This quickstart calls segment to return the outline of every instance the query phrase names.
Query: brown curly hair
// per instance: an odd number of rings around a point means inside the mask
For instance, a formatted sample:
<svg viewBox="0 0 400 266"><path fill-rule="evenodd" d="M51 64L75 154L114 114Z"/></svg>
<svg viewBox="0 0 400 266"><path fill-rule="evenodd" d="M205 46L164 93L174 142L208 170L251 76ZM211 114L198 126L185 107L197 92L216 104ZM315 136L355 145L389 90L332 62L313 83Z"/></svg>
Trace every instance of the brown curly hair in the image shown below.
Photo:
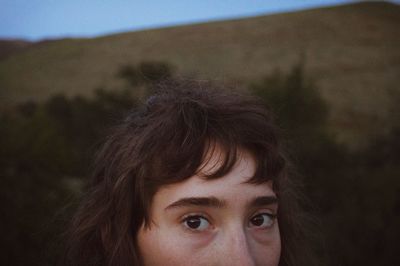
<svg viewBox="0 0 400 266"><path fill-rule="evenodd" d="M154 195L160 187L169 184L180 182L196 174L208 150L214 148L209 143L217 143L225 155L221 166L206 178L219 178L228 173L236 162L238 149L245 149L253 155L257 164L256 171L250 182L262 183L272 180L274 190L277 195L279 204L278 219L282 243L280 266L313 265L314 261L312 254L307 247L307 217L301 208L302 197L288 172L289 164L284 155L278 130L273 121L271 113L266 109L263 103L254 97L196 82L169 82L164 85L140 107L132 111L121 124L115 127L96 157L94 174L84 198L71 223L65 256L63 261L63 265L105 265L122 266L142 265L136 242L137 233L141 225L149 223L149 209Z"/></svg>

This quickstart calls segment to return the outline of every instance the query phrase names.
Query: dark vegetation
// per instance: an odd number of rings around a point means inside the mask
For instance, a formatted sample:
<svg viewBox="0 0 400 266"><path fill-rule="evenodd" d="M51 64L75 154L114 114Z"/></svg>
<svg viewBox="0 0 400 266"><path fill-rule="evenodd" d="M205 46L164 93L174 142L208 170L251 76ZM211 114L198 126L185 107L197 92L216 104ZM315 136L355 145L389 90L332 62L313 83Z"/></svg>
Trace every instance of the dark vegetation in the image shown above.
<svg viewBox="0 0 400 266"><path fill-rule="evenodd" d="M117 74L126 81L126 87L116 90L97 89L93 97L85 98L80 96L69 98L61 94L52 97L42 103L26 102L0 114L0 175L2 182L0 196L1 216L0 265L54 265L62 250L63 231L79 199L81 191L90 173L90 162L96 149L106 135L108 126L116 123L141 100L136 91L143 91L142 97L152 92L154 83L166 78L174 79L174 72L169 64L158 62L144 62L139 64L122 67ZM322 243L318 245L319 255L330 265L400 265L396 242L400 237L400 181L398 177L400 170L400 125L398 95L393 95L392 127L389 134L378 136L364 149L351 151L336 143L327 126L329 108L318 93L317 86L313 84L304 72L303 66L299 64L286 73L276 71L249 85L250 90L263 99L277 113L277 120L288 140L289 154L297 167L297 175L304 181L304 190L316 208L310 212L320 218Z"/></svg>
<svg viewBox="0 0 400 266"><path fill-rule="evenodd" d="M253 91L265 100L274 110L288 140L290 155L305 186L305 191L316 209L312 211L319 217L322 229L321 256L328 265L398 265L400 260L396 253L396 241L400 236L400 231L397 227L400 223L400 181L398 177L400 172L400 109L398 105L400 95L393 92L392 110L390 119L392 127L388 135L382 134L378 136L366 147L356 151L350 150L334 141L334 137L327 128L328 107L319 95L317 89L313 83L307 80L303 67L299 65L294 67L288 75L283 75L277 71L260 82L252 85Z"/></svg>

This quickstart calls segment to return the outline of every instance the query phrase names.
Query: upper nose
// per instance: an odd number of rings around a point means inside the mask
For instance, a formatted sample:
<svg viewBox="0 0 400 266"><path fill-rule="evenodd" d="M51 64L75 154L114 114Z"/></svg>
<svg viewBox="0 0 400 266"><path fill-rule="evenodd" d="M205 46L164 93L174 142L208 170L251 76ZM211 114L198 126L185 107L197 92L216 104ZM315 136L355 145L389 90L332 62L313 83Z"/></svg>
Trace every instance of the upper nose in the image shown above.
<svg viewBox="0 0 400 266"><path fill-rule="evenodd" d="M254 266L255 264L254 258L247 234L246 233L246 229L238 226L234 229L230 230L226 234L224 244L225 248L224 257L227 263L223 265L240 266Z"/></svg>

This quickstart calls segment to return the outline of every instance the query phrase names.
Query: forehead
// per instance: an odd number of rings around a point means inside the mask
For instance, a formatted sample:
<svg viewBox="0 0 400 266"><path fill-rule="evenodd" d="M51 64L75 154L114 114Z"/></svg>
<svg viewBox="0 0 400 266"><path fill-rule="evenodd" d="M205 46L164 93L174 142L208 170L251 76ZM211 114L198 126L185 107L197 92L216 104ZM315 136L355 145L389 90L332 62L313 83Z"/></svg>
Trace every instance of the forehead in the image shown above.
<svg viewBox="0 0 400 266"><path fill-rule="evenodd" d="M242 150L239 154L237 162L229 173L221 178L213 179L207 179L201 175L206 174L213 171L221 163L221 153L213 152L202 167L200 173L189 178L182 182L165 186L160 189L156 194L153 200L153 205L160 207L163 205L167 206L168 204L181 198L198 197L215 197L233 203L238 200L246 201L251 198L259 196L276 196L272 189L272 181L261 184L256 184L248 182L255 172L256 162L250 154Z"/></svg>

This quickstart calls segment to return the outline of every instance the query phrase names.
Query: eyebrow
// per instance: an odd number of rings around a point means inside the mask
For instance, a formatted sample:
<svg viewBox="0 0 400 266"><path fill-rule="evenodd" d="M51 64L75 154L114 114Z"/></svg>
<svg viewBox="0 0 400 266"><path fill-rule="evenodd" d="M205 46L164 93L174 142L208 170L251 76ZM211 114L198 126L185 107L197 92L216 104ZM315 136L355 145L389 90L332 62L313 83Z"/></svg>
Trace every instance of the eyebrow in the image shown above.
<svg viewBox="0 0 400 266"><path fill-rule="evenodd" d="M257 197L251 201L250 206L256 207L260 207L268 205L277 204L278 202L278 200L276 196L259 196L261 197Z"/></svg>
<svg viewBox="0 0 400 266"><path fill-rule="evenodd" d="M166 207L165 210L168 210L181 207L186 207L197 206L217 208L221 208L226 207L227 204L226 201L219 199L215 197L186 197L188 198L183 198L176 201ZM255 198L250 202L249 206L254 207L259 207L273 204L277 204L278 200L276 196L260 196Z"/></svg>
<svg viewBox="0 0 400 266"><path fill-rule="evenodd" d="M208 207L221 208L226 206L226 202L215 197L190 197L186 198L183 198L176 201L171 204L165 208L165 210L175 208L181 207L198 206Z"/></svg>

